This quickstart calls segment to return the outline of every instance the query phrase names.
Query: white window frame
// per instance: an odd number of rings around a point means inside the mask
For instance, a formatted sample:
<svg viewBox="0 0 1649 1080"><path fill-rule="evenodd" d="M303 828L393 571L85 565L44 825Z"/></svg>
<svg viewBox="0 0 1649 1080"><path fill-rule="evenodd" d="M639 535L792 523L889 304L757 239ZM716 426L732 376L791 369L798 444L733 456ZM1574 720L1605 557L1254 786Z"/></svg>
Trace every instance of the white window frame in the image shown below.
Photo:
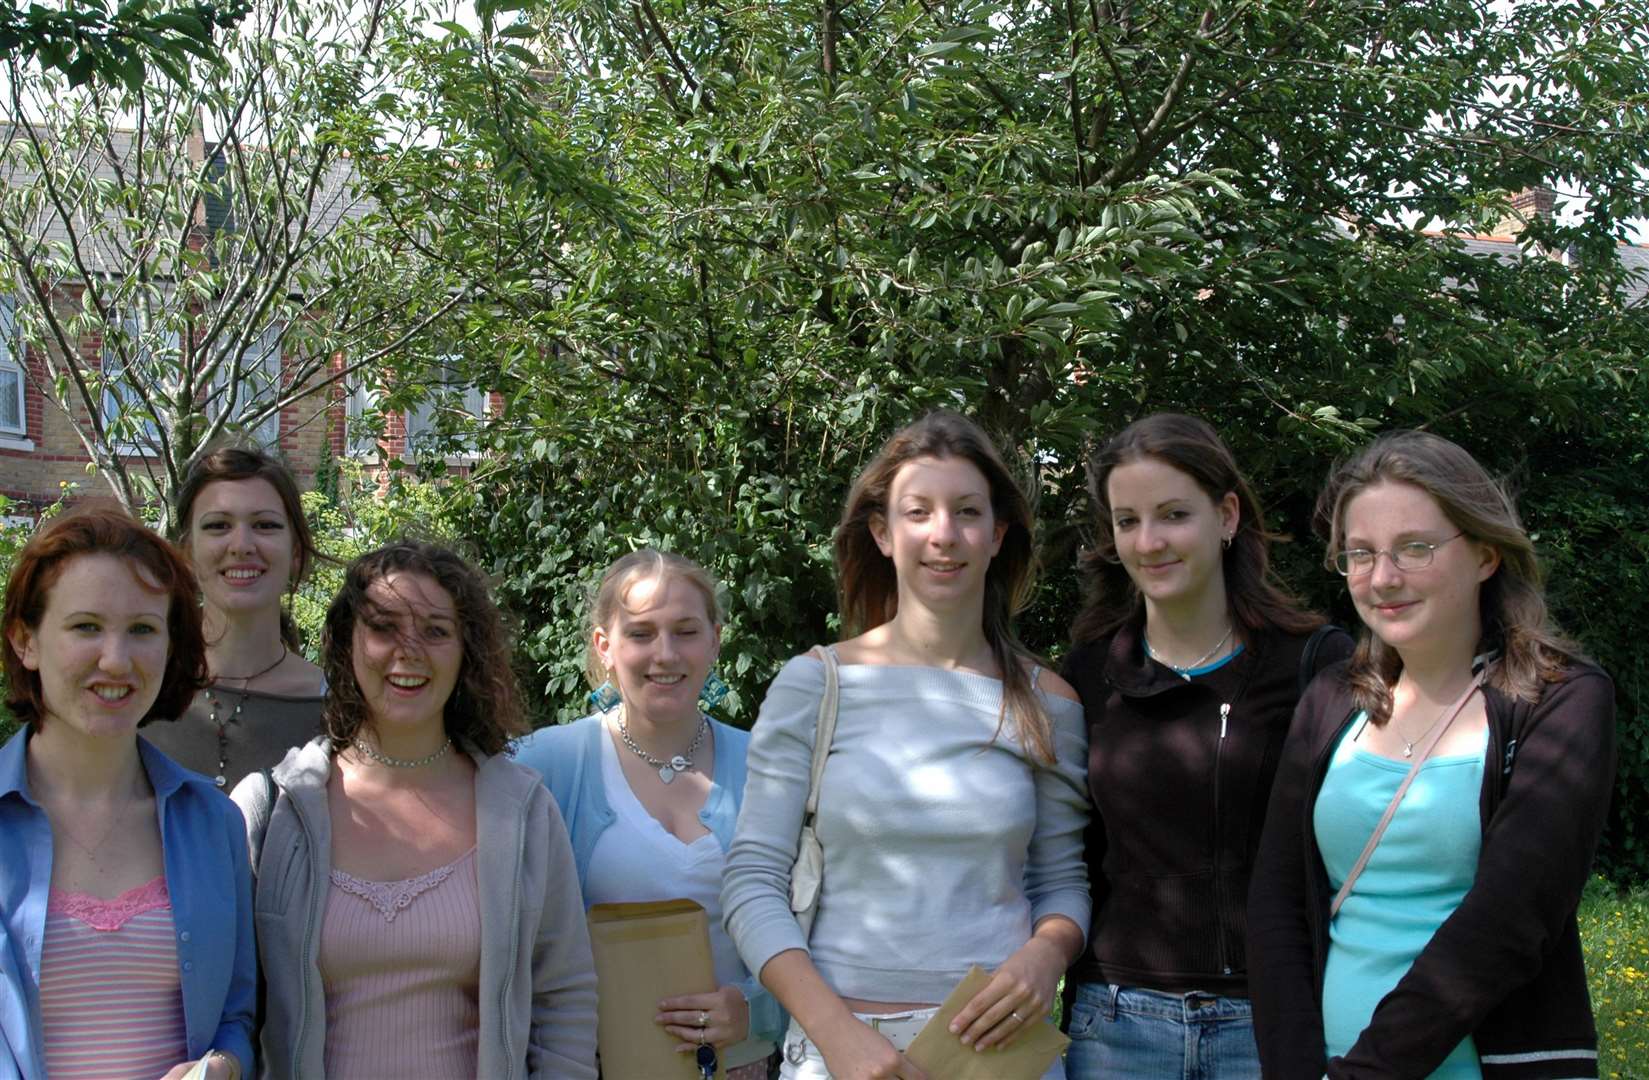
<svg viewBox="0 0 1649 1080"><path fill-rule="evenodd" d="M242 351L238 365L241 376L235 409L238 416L247 415L254 406L278 399L282 389L284 322L276 321L266 326ZM272 450L277 449L280 435L280 411L275 411L245 432L261 447ZM221 369L212 391L220 410L228 400L227 369Z"/></svg>
<svg viewBox="0 0 1649 1080"><path fill-rule="evenodd" d="M345 456L354 459L373 459L379 455L380 445L378 437L374 435L363 436L356 433L356 419L378 410L378 394L362 379L349 386L345 402Z"/></svg>
<svg viewBox="0 0 1649 1080"><path fill-rule="evenodd" d="M23 344L16 320L16 304L13 297L0 295L0 373L15 376L15 390L8 394L16 411L17 421L15 426L4 419L4 410L0 410L0 435L26 438L27 430L26 395L26 373L23 363ZM0 395L7 392L0 386Z"/></svg>
<svg viewBox="0 0 1649 1080"><path fill-rule="evenodd" d="M430 397L408 410L405 416L404 456L411 461L421 456L418 444L435 432L437 410L460 407L469 415L479 420L486 419L489 395L485 389L470 384L458 389L456 374L462 359L460 354L442 354L435 358L434 369L442 374L443 380ZM449 463L462 463L475 460L474 447L466 447L447 459Z"/></svg>
<svg viewBox="0 0 1649 1080"><path fill-rule="evenodd" d="M102 414L106 430L126 407L137 404L123 400L118 388L125 373L125 368L119 353L111 348L106 337L102 349ZM124 440L112 443L115 452L128 456L153 454L159 435L155 417L144 422L143 431L147 441L130 442ZM139 315L129 312L119 317L119 323L130 339L141 340L142 329ZM171 349L181 349L181 340L177 331L166 331L165 336ZM140 363L150 358L148 350L139 346L134 357Z"/></svg>

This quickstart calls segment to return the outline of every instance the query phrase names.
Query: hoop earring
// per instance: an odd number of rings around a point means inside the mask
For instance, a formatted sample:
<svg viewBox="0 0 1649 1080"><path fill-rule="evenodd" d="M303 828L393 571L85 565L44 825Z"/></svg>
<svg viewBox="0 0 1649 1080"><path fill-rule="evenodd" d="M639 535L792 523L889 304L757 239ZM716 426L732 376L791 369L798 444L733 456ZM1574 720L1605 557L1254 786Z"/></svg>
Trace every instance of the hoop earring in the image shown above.
<svg viewBox="0 0 1649 1080"><path fill-rule="evenodd" d="M619 691L609 679L587 694L587 702L598 711L605 713L610 711L621 702L621 695Z"/></svg>
<svg viewBox="0 0 1649 1080"><path fill-rule="evenodd" d="M1234 533L1230 535L1227 535L1222 538L1222 550L1229 551L1232 545L1234 537Z"/></svg>

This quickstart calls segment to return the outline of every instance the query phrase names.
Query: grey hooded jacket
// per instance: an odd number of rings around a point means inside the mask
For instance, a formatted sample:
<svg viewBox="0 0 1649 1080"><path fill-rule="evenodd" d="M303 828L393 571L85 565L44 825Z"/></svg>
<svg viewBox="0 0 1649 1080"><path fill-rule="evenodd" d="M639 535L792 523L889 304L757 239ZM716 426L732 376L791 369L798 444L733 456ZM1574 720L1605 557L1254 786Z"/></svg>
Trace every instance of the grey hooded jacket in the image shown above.
<svg viewBox="0 0 1649 1080"><path fill-rule="evenodd" d="M596 977L571 846L556 804L534 772L503 757L472 755L476 765L477 869L481 909L478 1075L503 1080L544 1077L556 1080L596 1080ZM326 786L333 756L323 736L290 751L272 773L278 793L273 807L263 775L249 775L232 793L247 823L255 875L254 913L266 1002L259 1038L261 1075L278 1079L324 1076L325 999L317 958L331 863Z"/></svg>

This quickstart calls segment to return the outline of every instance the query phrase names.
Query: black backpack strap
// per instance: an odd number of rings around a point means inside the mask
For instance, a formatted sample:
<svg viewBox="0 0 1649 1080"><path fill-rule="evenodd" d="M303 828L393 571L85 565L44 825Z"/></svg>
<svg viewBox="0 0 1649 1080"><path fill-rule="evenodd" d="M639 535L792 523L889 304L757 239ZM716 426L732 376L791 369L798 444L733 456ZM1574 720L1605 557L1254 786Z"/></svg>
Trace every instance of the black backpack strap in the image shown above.
<svg viewBox="0 0 1649 1080"><path fill-rule="evenodd" d="M1326 640L1333 635L1346 633L1331 623L1325 623L1313 632L1307 641L1302 654L1297 679L1297 697L1303 697L1307 688L1317 673L1319 668L1317 660L1321 647Z"/></svg>

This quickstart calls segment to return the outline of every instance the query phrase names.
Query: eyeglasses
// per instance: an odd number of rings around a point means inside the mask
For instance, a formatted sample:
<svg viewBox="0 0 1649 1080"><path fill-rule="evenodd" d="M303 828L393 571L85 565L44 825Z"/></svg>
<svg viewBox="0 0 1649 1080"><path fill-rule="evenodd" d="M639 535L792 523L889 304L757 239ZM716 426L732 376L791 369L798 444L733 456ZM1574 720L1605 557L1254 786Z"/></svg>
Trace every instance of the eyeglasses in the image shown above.
<svg viewBox="0 0 1649 1080"><path fill-rule="evenodd" d="M1420 541L1409 541L1387 550L1350 549L1337 553L1334 558L1334 565L1340 574L1349 577L1362 576L1373 572L1380 555L1386 555L1396 569L1403 571L1415 571L1425 568L1433 562L1436 549L1464 534L1457 533L1435 543Z"/></svg>

